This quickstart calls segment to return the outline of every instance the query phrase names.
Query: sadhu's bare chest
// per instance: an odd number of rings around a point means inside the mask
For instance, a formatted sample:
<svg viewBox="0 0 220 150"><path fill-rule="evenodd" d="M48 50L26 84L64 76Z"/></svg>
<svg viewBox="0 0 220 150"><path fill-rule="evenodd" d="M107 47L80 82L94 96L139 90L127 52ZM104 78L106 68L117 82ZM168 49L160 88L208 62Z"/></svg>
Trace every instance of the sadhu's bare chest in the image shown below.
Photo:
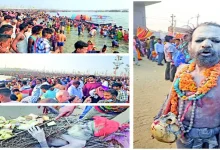
<svg viewBox="0 0 220 150"><path fill-rule="evenodd" d="M198 127L205 128L203 127L211 128L220 126L220 76L218 80L218 85L210 90L201 100L197 102L195 110L195 115L194 120L193 127ZM194 76L194 80L197 84L197 87L200 86L201 82L204 78L204 77L195 73L192 73L193 78ZM191 106L186 114L184 124L188 125L190 121L192 109L192 106ZM184 103L184 107L185 109L189 102L187 101L185 102Z"/></svg>

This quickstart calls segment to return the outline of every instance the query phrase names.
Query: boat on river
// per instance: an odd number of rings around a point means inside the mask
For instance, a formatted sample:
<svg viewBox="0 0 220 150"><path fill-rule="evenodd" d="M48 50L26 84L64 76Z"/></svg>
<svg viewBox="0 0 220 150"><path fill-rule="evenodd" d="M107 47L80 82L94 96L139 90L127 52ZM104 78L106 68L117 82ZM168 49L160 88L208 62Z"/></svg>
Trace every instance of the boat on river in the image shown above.
<svg viewBox="0 0 220 150"><path fill-rule="evenodd" d="M106 25L111 26L112 26L116 24L113 20L112 17L108 16L96 15L92 15L91 17L90 15L90 20L85 20L86 23L95 25L96 26L102 26L100 25L108 26Z"/></svg>

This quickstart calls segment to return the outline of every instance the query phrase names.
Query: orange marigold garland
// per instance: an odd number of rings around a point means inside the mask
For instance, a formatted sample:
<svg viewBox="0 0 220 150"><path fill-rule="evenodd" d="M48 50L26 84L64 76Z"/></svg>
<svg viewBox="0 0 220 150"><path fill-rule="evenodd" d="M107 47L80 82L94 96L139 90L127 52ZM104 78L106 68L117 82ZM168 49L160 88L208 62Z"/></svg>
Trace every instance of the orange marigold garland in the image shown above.
<svg viewBox="0 0 220 150"><path fill-rule="evenodd" d="M204 75L206 78L206 79L202 81L200 86L197 89L196 83L193 79L192 75L190 73L195 70L196 64L194 61L193 63L183 68L176 76L176 81L175 81L171 91L170 100L171 105L170 112L175 113L173 114L178 115L178 99L187 100L191 101L198 100L205 96L213 87L217 86L218 76L219 78L220 72L220 64L217 64L211 68L205 69L204 74ZM185 93L187 92L191 92L196 93L190 96L186 96Z"/></svg>

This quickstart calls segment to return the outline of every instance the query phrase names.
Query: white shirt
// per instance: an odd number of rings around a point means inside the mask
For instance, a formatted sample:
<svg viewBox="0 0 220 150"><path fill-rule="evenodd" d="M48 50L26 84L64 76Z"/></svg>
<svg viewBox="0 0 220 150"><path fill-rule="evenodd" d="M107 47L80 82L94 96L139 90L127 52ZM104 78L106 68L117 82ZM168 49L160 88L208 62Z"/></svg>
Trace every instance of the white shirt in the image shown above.
<svg viewBox="0 0 220 150"><path fill-rule="evenodd" d="M16 25L14 25L13 28L13 33L11 37L15 39L16 37Z"/></svg>
<svg viewBox="0 0 220 150"><path fill-rule="evenodd" d="M83 81L79 80L80 84L78 88L81 89L82 89L84 85Z"/></svg>
<svg viewBox="0 0 220 150"><path fill-rule="evenodd" d="M109 85L108 86L108 81L104 81L102 84L103 86L108 87Z"/></svg>
<svg viewBox="0 0 220 150"><path fill-rule="evenodd" d="M165 58L167 62L171 62L173 60L171 59L170 58L168 55L169 53L173 53L175 50L175 48L171 43L167 42L164 47L164 50ZM172 58L172 57L171 56L171 58Z"/></svg>
<svg viewBox="0 0 220 150"><path fill-rule="evenodd" d="M47 82L43 82L42 85L51 85Z"/></svg>
<svg viewBox="0 0 220 150"><path fill-rule="evenodd" d="M77 88L73 85L72 85L68 88L68 92L70 96L77 96L81 99L83 97L82 92L81 90Z"/></svg>
<svg viewBox="0 0 220 150"><path fill-rule="evenodd" d="M29 38L32 34L31 30L30 32L25 32L25 35L27 40L27 42Z"/></svg>
<svg viewBox="0 0 220 150"><path fill-rule="evenodd" d="M41 89L40 90L41 85L40 83L40 85L36 85L33 90L32 92L32 96L34 96L38 97L38 98L42 96L43 93Z"/></svg>
<svg viewBox="0 0 220 150"><path fill-rule="evenodd" d="M155 51L158 53L163 53L164 51L164 45L159 43L157 43L153 46L155 47Z"/></svg>

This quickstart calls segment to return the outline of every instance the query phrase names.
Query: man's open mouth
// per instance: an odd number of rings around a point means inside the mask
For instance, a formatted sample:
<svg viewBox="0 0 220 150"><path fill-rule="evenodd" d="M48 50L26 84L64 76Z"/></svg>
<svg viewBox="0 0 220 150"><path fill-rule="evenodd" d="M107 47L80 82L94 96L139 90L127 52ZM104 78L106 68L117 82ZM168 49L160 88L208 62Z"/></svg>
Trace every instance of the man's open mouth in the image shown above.
<svg viewBox="0 0 220 150"><path fill-rule="evenodd" d="M213 54L209 51L204 51L200 54L203 56L211 56Z"/></svg>

